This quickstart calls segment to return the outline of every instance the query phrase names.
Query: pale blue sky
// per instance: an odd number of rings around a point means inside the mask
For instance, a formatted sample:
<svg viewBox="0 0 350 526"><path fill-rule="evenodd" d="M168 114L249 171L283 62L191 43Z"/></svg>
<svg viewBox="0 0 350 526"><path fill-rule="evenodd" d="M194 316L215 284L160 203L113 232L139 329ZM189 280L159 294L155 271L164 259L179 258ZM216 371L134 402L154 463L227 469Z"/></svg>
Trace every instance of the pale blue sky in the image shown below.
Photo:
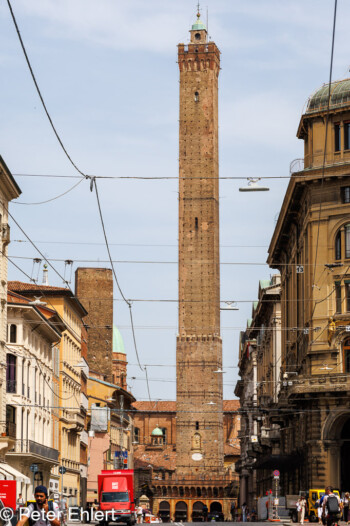
<svg viewBox="0 0 350 526"><path fill-rule="evenodd" d="M84 172L97 175L154 176L178 176L178 92L177 43L188 41L188 31L195 18L196 1L183 0L13 0L13 8L38 81L50 112L63 141L74 160ZM202 5L204 22L209 9L209 33L221 50L220 96L220 176L288 176L290 161L303 155L303 145L295 136L301 113L309 95L320 85L328 80L333 7L333 0L206 0ZM239 312L222 312L222 333L224 345L224 396L231 399L237 374L238 336L251 312L251 300L256 299L259 279L268 277L273 272L263 265L247 265L266 262L266 251L283 198L287 180L272 180L270 193L244 194L238 192L239 181L220 181L221 262L246 262L242 265L221 265L221 296L223 300L244 300ZM44 114L24 60L6 3L0 2L1 126L0 130L1 154L13 174L26 173L76 175L59 146ZM177 261L177 181L99 181L99 188L109 238L114 260ZM94 194L89 193L89 182L84 182L67 196L48 204L33 206L11 205L12 214L48 257L75 260L98 260L107 260ZM135 303L133 308L138 345L142 364L175 364L177 303ZM177 299L177 264L118 264L116 268L125 295L129 298ZM347 77L350 61L349 31L350 4L340 0L335 49L334 79ZM74 180L18 177L17 181L24 192L18 202L42 201L62 192L74 184ZM151 398L175 398L175 367L149 367ZM137 363L132 343L127 307L121 301L115 301L115 321L123 335L130 364ZM24 236L12 224L10 256L38 257L27 243L18 243ZM141 400L147 397L144 375L136 366L130 365L128 370L133 393ZM30 274L33 261L16 259L17 263ZM25 279L10 264L9 279ZM61 285L59 279L50 271L50 285ZM93 245L74 245L66 242L102 243ZM55 263L60 272L64 273L64 263Z"/></svg>

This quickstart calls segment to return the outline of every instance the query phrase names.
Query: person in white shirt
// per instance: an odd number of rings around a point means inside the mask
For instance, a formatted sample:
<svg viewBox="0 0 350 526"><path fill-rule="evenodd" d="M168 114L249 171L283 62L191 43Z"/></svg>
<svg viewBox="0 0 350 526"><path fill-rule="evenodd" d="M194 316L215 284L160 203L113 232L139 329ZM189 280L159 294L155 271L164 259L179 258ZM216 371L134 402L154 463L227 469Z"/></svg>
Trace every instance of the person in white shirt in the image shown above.
<svg viewBox="0 0 350 526"><path fill-rule="evenodd" d="M137 523L139 524L143 523L143 510L142 506L139 505L136 510L137 519Z"/></svg>

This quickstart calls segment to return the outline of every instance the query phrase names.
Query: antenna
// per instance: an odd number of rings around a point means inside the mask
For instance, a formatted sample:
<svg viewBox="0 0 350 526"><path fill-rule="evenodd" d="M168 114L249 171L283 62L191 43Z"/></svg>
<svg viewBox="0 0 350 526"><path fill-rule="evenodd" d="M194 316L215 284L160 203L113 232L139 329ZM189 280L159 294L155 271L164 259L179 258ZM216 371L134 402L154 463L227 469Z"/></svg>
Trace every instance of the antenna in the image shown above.
<svg viewBox="0 0 350 526"><path fill-rule="evenodd" d="M208 15L208 5L207 8L207 15L206 19L207 18L206 22L207 32L207 43L209 40L209 30Z"/></svg>

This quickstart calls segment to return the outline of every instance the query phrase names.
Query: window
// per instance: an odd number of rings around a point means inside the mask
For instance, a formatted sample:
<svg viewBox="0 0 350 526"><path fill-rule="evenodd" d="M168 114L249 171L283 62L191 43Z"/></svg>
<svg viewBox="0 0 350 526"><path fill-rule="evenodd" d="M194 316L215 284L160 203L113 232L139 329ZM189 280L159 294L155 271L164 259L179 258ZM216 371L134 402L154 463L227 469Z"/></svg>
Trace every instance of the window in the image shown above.
<svg viewBox="0 0 350 526"><path fill-rule="evenodd" d="M6 379L6 391L10 393L16 393L16 356L12 354L7 354L7 358Z"/></svg>
<svg viewBox="0 0 350 526"><path fill-rule="evenodd" d="M195 217L195 228L197 231L198 227L198 217Z"/></svg>
<svg viewBox="0 0 350 526"><path fill-rule="evenodd" d="M350 373L350 339L346 339L343 345L343 358L344 368L344 372Z"/></svg>
<svg viewBox="0 0 350 526"><path fill-rule="evenodd" d="M345 122L344 125L344 150L349 150L350 148L350 122Z"/></svg>
<svg viewBox="0 0 350 526"><path fill-rule="evenodd" d="M335 241L335 258L336 260L340 260L341 258L341 231L339 230L336 236Z"/></svg>
<svg viewBox="0 0 350 526"><path fill-rule="evenodd" d="M196 91L194 95L194 98L195 102L199 102L199 92Z"/></svg>
<svg viewBox="0 0 350 526"><path fill-rule="evenodd" d="M350 203L350 186L346 186L348 187L342 187L341 190L341 195L342 203Z"/></svg>
<svg viewBox="0 0 350 526"><path fill-rule="evenodd" d="M341 151L340 150L340 125L339 123L335 123L334 126L334 140L335 140L334 144L334 148L335 152Z"/></svg>
<svg viewBox="0 0 350 526"><path fill-rule="evenodd" d="M348 225L345 225L345 258L350 258L350 224L346 224Z"/></svg>
<svg viewBox="0 0 350 526"><path fill-rule="evenodd" d="M163 433L163 443L166 444L167 442L167 428L161 428L161 429Z"/></svg>
<svg viewBox="0 0 350 526"><path fill-rule="evenodd" d="M350 281L345 281L345 289L346 307L346 311L349 312L350 312Z"/></svg>
<svg viewBox="0 0 350 526"><path fill-rule="evenodd" d="M199 423L200 422L196 421L196 428L195 426L196 430L199 430Z"/></svg>
<svg viewBox="0 0 350 526"><path fill-rule="evenodd" d="M17 341L17 326L15 324L11 324L10 327L10 343L16 343Z"/></svg>
<svg viewBox="0 0 350 526"><path fill-rule="evenodd" d="M195 39L198 40L202 39L201 38L201 37L200 33L196 33L195 35Z"/></svg>
<svg viewBox="0 0 350 526"><path fill-rule="evenodd" d="M134 429L134 443L139 443L140 439L140 429L136 427Z"/></svg>
<svg viewBox="0 0 350 526"><path fill-rule="evenodd" d="M335 287L336 305L336 313L341 313L342 309L341 292L341 283L339 282L335 282Z"/></svg>

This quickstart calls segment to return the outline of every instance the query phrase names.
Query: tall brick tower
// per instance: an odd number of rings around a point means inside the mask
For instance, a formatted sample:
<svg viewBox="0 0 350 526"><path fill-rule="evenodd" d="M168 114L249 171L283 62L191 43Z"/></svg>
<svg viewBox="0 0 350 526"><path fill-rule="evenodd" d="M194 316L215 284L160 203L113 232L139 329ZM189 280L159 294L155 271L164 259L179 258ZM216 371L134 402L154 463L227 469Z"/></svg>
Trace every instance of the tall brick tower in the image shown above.
<svg viewBox="0 0 350 526"><path fill-rule="evenodd" d="M180 75L179 183L179 333L177 339L177 474L196 476L203 474L215 475L223 472L223 451L222 374L213 372L222 367L222 341L220 335L220 288L219 243L218 121L218 79L220 68L220 53L215 43L207 41L207 31L198 14L196 23L192 25L190 42L187 46L178 44L178 60Z"/></svg>
<svg viewBox="0 0 350 526"><path fill-rule="evenodd" d="M90 368L104 375L106 381L113 382L113 376L112 366L113 358L113 279L112 270L107 268L88 268L80 267L76 269L75 278L75 291L77 296L88 312L84 320L88 327L88 359Z"/></svg>

